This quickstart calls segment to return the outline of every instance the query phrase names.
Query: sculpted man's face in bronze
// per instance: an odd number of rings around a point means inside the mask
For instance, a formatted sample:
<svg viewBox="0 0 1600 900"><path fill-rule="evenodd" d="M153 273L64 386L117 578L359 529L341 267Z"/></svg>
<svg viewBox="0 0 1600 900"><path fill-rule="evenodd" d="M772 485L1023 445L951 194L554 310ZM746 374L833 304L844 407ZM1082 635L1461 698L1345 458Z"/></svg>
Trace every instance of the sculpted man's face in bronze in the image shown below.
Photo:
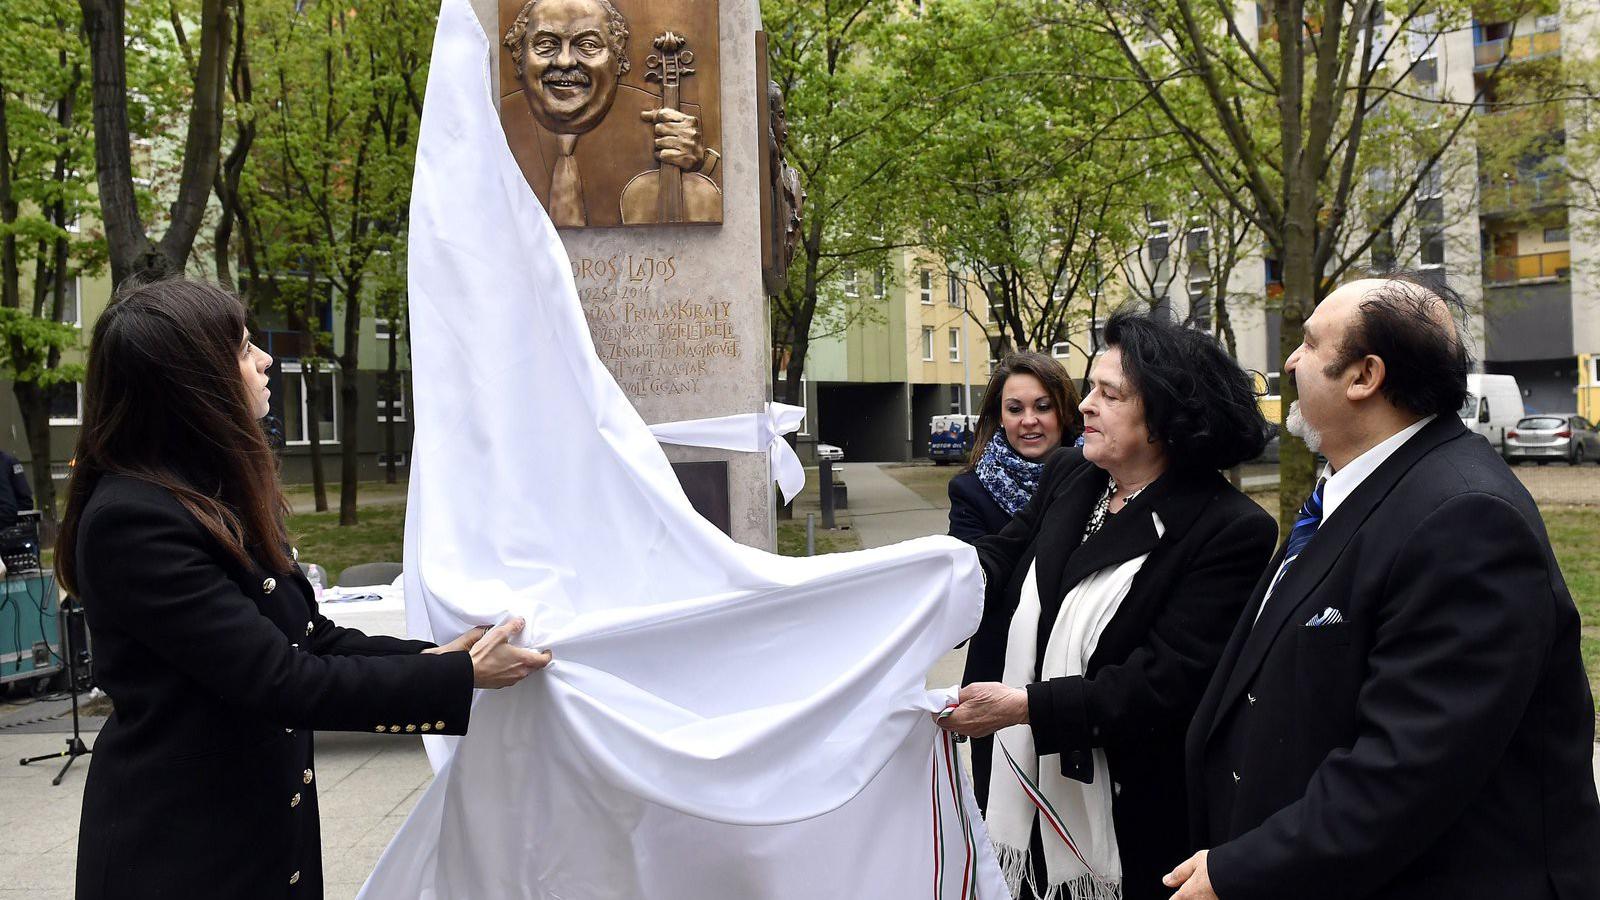
<svg viewBox="0 0 1600 900"><path fill-rule="evenodd" d="M581 134L594 128L607 114L614 99L622 64L610 41L607 12L597 0L538 0L528 21L522 56L524 93L534 118L552 133Z"/></svg>

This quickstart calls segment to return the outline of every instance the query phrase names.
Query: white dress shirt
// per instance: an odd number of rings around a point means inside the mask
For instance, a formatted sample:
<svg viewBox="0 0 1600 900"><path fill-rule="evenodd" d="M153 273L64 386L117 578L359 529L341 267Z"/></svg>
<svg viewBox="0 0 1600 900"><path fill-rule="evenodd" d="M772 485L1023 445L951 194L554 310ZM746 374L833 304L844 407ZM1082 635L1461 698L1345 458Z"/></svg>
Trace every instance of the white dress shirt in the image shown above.
<svg viewBox="0 0 1600 900"><path fill-rule="evenodd" d="M1321 528L1356 488L1402 446L1435 419L1436 415L1429 415L1396 433L1353 459L1342 469L1334 471L1330 465L1324 469L1323 480ZM1257 619L1283 576L1286 569L1297 557L1290 557L1282 562L1256 613Z"/></svg>

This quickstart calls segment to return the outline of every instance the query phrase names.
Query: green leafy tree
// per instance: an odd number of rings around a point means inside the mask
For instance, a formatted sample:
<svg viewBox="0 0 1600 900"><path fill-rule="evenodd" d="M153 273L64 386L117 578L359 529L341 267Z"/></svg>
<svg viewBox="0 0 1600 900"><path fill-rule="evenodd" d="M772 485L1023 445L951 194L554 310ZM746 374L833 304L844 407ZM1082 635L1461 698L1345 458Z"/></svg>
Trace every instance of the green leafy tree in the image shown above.
<svg viewBox="0 0 1600 900"><path fill-rule="evenodd" d="M320 415L322 396L313 370L330 359L339 369L340 523L357 523L358 421L362 410L359 373L362 313L380 302L395 307L392 272L398 255L403 270L404 221L408 206L420 101L415 63L427 55L432 32L413 4L399 0L369 0L355 4L283 3L256 16L262 32L250 42L258 50L253 105L263 135L247 164L256 248L271 246L266 259L255 262L278 287L263 294L280 297L291 325L307 335L306 384L308 404ZM313 479L321 485L320 443L313 434ZM341 316L319 315L325 295L333 298ZM332 341L325 318L339 319L340 341ZM296 272L298 285L290 289L279 276Z"/></svg>
<svg viewBox="0 0 1600 900"><path fill-rule="evenodd" d="M897 46L893 67L920 85L922 146L908 180L920 217L913 223L919 243L972 273L994 321L991 342L1000 348L1045 349L1064 341L1093 356L1088 323L1099 311L1101 290L1115 273L1118 253L1134 238L1132 227L1152 190L1145 162L1162 152L1134 127L1143 91L1130 81L1075 78L1076 69L1095 69L1097 59L1113 58L1115 46L1096 32L1044 23L1042 4L972 0L930 5ZM981 310L968 310L982 324Z"/></svg>
<svg viewBox="0 0 1600 900"><path fill-rule="evenodd" d="M84 174L92 168L88 123L88 66L77 7L66 0L14 0L0 9L0 369L9 380L20 410L31 460L35 500L50 533L56 517L49 418L51 391L81 379L82 366L68 361L68 353L79 346L78 328L68 323L80 317L77 277L103 267L103 243L87 230L82 212L93 203Z"/></svg>
<svg viewBox="0 0 1600 900"><path fill-rule="evenodd" d="M1438 175L1452 145L1467 129L1476 100L1419 85L1426 51L1466 24L1473 12L1463 4L1421 2L1389 6L1375 0L1262 0L1252 22L1248 8L1202 0L1150 0L1133 4L1095 0L1093 17L1065 14L1057 19L1102 30L1118 43L1125 74L1141 83L1211 183L1260 234L1268 254L1282 264L1280 360L1300 344L1304 319L1346 272L1372 258L1395 223L1414 216L1419 187ZM1280 523L1292 523L1301 498L1312 489L1313 459L1302 442L1285 435L1281 455ZM1293 379L1282 380L1283 414L1295 398ZM1481 74L1477 94L1494 86L1500 67ZM1507 22L1533 4L1511 2ZM1368 190L1370 173L1381 173L1382 190ZM1388 140L1376 129L1387 120Z"/></svg>
<svg viewBox="0 0 1600 900"><path fill-rule="evenodd" d="M158 275L184 271L205 217L220 159L223 106L234 30L231 0L199 0L197 10L178 4L136 4L131 13L124 0L79 0L91 58L95 167L101 212L113 280L118 284L134 273ZM184 139L172 169L178 173L164 216L156 216L141 199L132 147L132 138L157 139L172 118L183 118ZM152 65L163 66L169 58L161 46L173 37L170 27L163 32L149 23L159 13L167 14L169 23L180 23L192 13L200 23L194 44L183 49L193 53L192 78L138 77ZM146 123L139 122L144 98L164 96L174 92L182 98L171 108L158 103ZM159 238L153 237L148 224L160 221L166 228ZM130 67L129 46L136 50Z"/></svg>
<svg viewBox="0 0 1600 900"><path fill-rule="evenodd" d="M763 7L763 19L769 32L769 71L787 99L789 134L787 157L800 174L807 195L797 252L788 272L788 286L771 304L774 380L784 380L783 402L802 405L801 386L809 344L821 332L837 331L853 319L872 315L862 299L847 298L836 286L846 271L875 272L885 267L889 251L905 244L896 225L913 199L897 179L916 140L906 96L916 88L877 62L896 35L899 5L888 0L778 0Z"/></svg>

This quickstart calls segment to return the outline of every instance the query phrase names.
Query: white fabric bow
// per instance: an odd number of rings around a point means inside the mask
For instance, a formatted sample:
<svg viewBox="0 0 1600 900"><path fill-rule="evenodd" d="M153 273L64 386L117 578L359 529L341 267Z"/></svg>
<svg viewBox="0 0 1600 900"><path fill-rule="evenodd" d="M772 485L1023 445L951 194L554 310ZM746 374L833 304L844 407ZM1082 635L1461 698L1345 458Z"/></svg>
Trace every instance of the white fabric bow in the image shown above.
<svg viewBox="0 0 1600 900"><path fill-rule="evenodd" d="M750 452L767 452L773 480L777 481L786 504L803 489L805 478L802 463L784 436L797 430L805 418L806 410L802 407L769 401L764 412L662 423L648 426L658 441L669 444Z"/></svg>

